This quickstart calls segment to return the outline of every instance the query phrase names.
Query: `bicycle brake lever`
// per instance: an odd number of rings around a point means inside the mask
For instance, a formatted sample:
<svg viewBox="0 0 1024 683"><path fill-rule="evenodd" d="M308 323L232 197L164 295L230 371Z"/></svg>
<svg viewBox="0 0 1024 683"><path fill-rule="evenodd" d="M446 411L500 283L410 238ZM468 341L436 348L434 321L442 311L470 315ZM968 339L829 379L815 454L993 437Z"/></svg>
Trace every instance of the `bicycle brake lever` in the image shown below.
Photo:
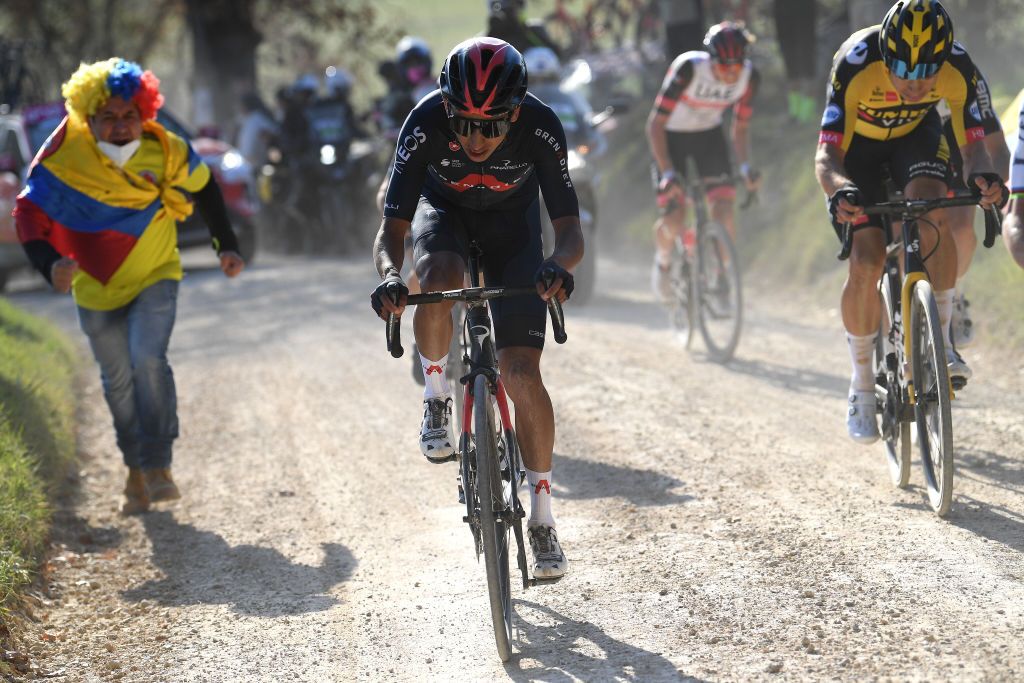
<svg viewBox="0 0 1024 683"><path fill-rule="evenodd" d="M386 326L386 335L387 349L394 358L401 358L404 354L404 350L401 343L400 322L400 317L392 313L388 315ZM399 295L397 286L390 285L386 288L387 294L394 304L398 304Z"/></svg>
<svg viewBox="0 0 1024 683"><path fill-rule="evenodd" d="M547 302L548 309L552 323L553 332L555 339L558 344L564 344L567 340L567 335L564 326L564 313L561 304L554 295ZM553 269L546 267L542 274L542 279L546 288L550 288L555 280L555 273Z"/></svg>
<svg viewBox="0 0 1024 683"><path fill-rule="evenodd" d="M837 254L837 259L843 261L847 260L851 255L853 239L852 238L852 223L844 223L842 229L842 245L840 250Z"/></svg>

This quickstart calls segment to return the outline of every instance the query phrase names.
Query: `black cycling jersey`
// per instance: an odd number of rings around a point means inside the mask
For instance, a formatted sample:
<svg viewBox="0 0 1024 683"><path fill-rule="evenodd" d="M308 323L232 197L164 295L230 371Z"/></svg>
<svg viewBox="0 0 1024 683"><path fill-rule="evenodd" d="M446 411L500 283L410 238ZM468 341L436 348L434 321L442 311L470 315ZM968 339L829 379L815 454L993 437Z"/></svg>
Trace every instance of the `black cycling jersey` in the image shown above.
<svg viewBox="0 0 1024 683"><path fill-rule="evenodd" d="M462 148L449 126L440 91L435 91L416 106L407 118L399 138L385 201L384 216L412 221L420 196L438 197L462 208L497 211L524 211L537 196L538 186L542 191L551 220L579 214L576 193L568 172L566 137L557 115L537 98L528 94L520 109L519 117L499 147L483 162L472 161Z"/></svg>

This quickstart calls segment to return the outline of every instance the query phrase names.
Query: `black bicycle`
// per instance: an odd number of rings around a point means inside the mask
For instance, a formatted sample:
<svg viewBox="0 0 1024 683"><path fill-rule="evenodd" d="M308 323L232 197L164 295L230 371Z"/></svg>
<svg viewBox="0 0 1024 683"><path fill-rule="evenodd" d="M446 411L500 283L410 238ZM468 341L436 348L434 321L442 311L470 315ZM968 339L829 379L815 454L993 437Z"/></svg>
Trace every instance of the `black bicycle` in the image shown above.
<svg viewBox="0 0 1024 683"><path fill-rule="evenodd" d="M740 338L743 313L742 285L739 260L734 244L727 231L720 223L711 220L707 206L705 185L695 168L685 174L684 189L694 209L693 228L676 237L670 269L670 281L673 294L669 310L670 324L687 349L691 347L695 328L699 328L709 356L716 362L725 363L733 357ZM740 208L745 209L756 199L756 193L750 193ZM676 207L667 207L669 212Z"/></svg>
<svg viewBox="0 0 1024 683"><path fill-rule="evenodd" d="M953 474L953 440L951 418L951 401L964 383L950 380L938 310L926 266L930 253L922 256L919 222L932 225L923 215L935 209L979 204L980 193L937 199L898 199L863 207L867 215L882 215L888 241L885 265L878 285L882 306L882 315L874 356L877 409L881 416L881 429L892 483L904 489L909 483L911 452L911 423L916 425L917 439L930 505L940 517L948 513L952 500ZM1001 229L1001 215L994 207L985 211L986 234L983 245L990 248ZM842 248L837 258L844 260L850 256L853 239L853 228L847 223L842 229ZM894 235L892 217L901 220L900 234Z"/></svg>
<svg viewBox="0 0 1024 683"><path fill-rule="evenodd" d="M470 245L468 268L471 287L463 289L409 295L408 305L437 303L444 301L461 301L466 304L465 321L461 336L468 342L468 353L461 356L466 372L459 380L464 386L464 405L460 418L461 431L456 459L460 464L460 501L466 504L466 514L462 519L470 526L478 559L483 555L486 572L492 622L498 654L503 662L510 658L513 628L509 557L512 536L518 546L516 555L524 589L537 582L529 576L522 525L525 512L516 491L525 477L506 394L499 374L487 301L512 296L538 296L535 287L482 287L480 273L482 251L474 240ZM400 339L400 320L390 314L386 329L388 350L396 359L404 354ZM566 341L563 312L558 300L552 299L548 304L555 340L560 344ZM551 271L547 278L550 287L555 275Z"/></svg>

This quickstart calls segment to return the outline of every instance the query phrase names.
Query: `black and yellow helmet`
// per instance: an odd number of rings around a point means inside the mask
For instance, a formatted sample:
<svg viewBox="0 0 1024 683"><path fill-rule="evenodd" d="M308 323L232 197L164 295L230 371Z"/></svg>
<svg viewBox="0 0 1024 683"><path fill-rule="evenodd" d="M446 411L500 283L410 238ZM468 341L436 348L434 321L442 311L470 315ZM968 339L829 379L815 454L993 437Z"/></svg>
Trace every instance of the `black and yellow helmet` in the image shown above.
<svg viewBox="0 0 1024 683"><path fill-rule="evenodd" d="M893 5L882 22L879 37L880 50L885 64L896 77L907 80L917 80L927 78L937 73L951 53L954 38L952 22L947 12L937 0L901 0Z"/></svg>

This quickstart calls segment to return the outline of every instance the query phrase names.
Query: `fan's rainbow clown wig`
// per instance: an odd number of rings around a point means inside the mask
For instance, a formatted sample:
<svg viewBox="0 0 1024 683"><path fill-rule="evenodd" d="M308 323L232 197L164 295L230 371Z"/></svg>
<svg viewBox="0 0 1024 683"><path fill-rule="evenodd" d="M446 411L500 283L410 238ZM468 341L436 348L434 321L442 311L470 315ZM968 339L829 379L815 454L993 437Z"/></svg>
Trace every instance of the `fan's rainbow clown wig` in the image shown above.
<svg viewBox="0 0 1024 683"><path fill-rule="evenodd" d="M159 90L159 80L150 70L143 71L137 63L114 57L110 59L89 64L82 63L62 87L61 92L65 99L65 107L69 113L84 122L111 98L115 96L134 103L138 108L142 121L155 119L157 111L164 103L164 98Z"/></svg>

